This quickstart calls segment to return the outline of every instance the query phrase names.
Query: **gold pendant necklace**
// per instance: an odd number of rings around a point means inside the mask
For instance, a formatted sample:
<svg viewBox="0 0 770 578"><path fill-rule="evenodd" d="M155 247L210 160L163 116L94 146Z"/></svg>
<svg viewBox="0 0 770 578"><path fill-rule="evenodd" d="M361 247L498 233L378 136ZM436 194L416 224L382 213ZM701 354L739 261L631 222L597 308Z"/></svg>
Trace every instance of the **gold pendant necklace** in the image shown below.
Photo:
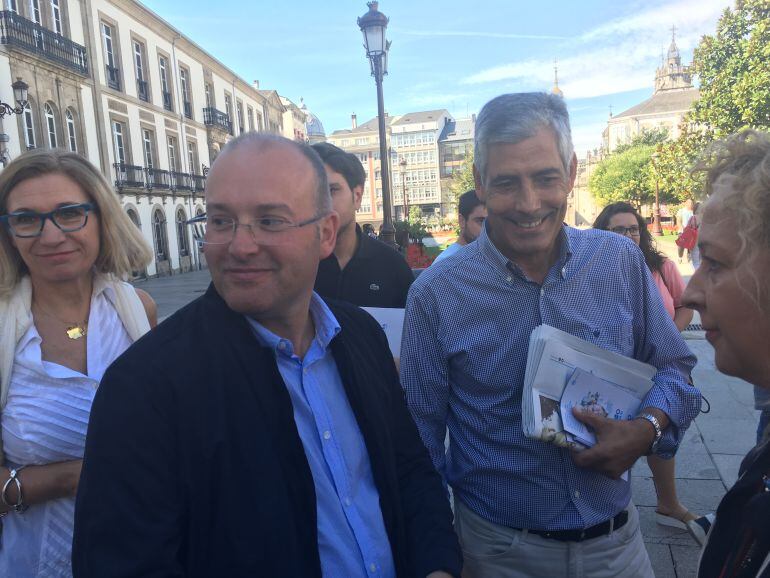
<svg viewBox="0 0 770 578"><path fill-rule="evenodd" d="M87 335L88 326L86 321L81 325L73 325L68 327L66 331L67 335L69 339L76 340L81 338Z"/></svg>
<svg viewBox="0 0 770 578"><path fill-rule="evenodd" d="M87 335L88 331L88 319L84 320L82 323L66 322L42 308L38 302L37 307L45 314L66 326L66 333L68 338L72 340L78 340Z"/></svg>

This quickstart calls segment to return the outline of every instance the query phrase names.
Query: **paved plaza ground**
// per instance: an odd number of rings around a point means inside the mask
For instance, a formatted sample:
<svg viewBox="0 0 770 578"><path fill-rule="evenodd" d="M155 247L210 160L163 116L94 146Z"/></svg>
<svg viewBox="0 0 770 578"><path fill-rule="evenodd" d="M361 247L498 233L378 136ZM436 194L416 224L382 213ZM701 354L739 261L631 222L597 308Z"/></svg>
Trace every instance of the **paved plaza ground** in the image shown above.
<svg viewBox="0 0 770 578"><path fill-rule="evenodd" d="M744 382L718 374L714 365L713 350L700 331L685 332L688 343L700 361L694 372L694 381L711 404L711 412L698 416L686 435L677 457L678 490L682 501L692 512L703 513L714 511L723 494L735 481L741 459L754 444L758 415L753 406L753 389ZM656 500L653 482L645 461L641 459L632 471L633 500L639 508L643 534L657 578L682 578L695 576L699 549L686 531L660 526L656 523L654 515ZM159 318L163 319L204 292L211 279L206 270L141 282L136 284L150 293L158 304ZM686 277L693 271L687 263L679 268Z"/></svg>

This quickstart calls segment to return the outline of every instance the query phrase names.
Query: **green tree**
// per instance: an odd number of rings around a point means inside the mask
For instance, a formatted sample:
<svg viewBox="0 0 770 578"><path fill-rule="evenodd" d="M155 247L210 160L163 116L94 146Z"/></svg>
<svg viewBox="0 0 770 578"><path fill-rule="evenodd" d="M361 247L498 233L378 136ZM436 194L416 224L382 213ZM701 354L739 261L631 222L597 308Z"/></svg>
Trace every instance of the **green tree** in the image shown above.
<svg viewBox="0 0 770 578"><path fill-rule="evenodd" d="M655 151L654 145L637 145L618 153L614 153L602 160L592 174L589 181L589 188L593 196L603 205L619 201L627 201L638 207L651 201L654 197L654 180L650 175L651 156Z"/></svg>
<svg viewBox="0 0 770 578"><path fill-rule="evenodd" d="M642 131L634 136L629 143L617 146L613 153L614 154L620 153L631 148L647 145L657 145L666 142L669 138L669 134L667 129L661 127Z"/></svg>
<svg viewBox="0 0 770 578"><path fill-rule="evenodd" d="M473 169L474 155L472 149L467 155L460 170L455 172L452 177L450 187L453 197L453 202L455 205L460 195L469 190L475 189L475 183L473 173Z"/></svg>
<svg viewBox="0 0 770 578"><path fill-rule="evenodd" d="M721 138L745 127L770 128L770 2L766 0L737 0L735 9L726 9L721 16L714 36L704 36L695 51L693 65L700 82L700 98L693 106L689 119L704 129L709 137Z"/></svg>

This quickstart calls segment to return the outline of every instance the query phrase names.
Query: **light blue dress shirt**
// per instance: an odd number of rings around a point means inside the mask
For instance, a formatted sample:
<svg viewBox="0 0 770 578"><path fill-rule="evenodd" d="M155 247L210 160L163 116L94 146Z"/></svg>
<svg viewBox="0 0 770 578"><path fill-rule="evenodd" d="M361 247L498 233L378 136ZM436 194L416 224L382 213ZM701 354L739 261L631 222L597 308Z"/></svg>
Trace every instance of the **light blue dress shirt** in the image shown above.
<svg viewBox="0 0 770 578"><path fill-rule="evenodd" d="M485 227L478 240L423 272L413 284L408 297L401 354L401 378L410 409L436 467L453 488L455 497L486 519L507 527L547 530L582 529L606 521L628 506L631 493L630 483L576 467L567 449L523 436L521 417L522 390L530 334L539 324L547 324L606 348L657 366L654 385L641 406L661 409L672 419L659 446L659 453L671 455L700 407L700 393L686 381L695 359L668 315L640 250L627 238L601 230L582 231L564 226L559 236L560 254L541 285L531 280L492 244ZM448 453L443 445L448 427L450 442Z"/></svg>
<svg viewBox="0 0 770 578"><path fill-rule="evenodd" d="M315 337L302 360L294 354L292 343L276 335L251 318L247 317L259 341L274 350L278 367L292 400L295 421L314 480L317 510L318 544L323 576L352 578L361 577L395 578L395 569L388 537L386 532L366 446L348 399L329 345L340 330L337 320L319 296L313 292L310 311L315 327Z"/></svg>
<svg viewBox="0 0 770 578"><path fill-rule="evenodd" d="M464 245L462 245L456 242L447 247L437 256L433 262L434 264L458 252Z"/></svg>

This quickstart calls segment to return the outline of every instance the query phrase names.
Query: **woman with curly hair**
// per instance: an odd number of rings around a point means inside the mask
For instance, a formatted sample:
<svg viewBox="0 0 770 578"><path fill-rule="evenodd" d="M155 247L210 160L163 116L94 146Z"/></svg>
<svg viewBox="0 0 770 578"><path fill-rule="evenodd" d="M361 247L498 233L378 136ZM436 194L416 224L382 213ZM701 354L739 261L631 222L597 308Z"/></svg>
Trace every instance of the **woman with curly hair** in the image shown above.
<svg viewBox="0 0 770 578"><path fill-rule="evenodd" d="M767 225L770 220L770 135L748 129L716 144L697 169L706 172L706 191L711 195L703 208L698 243L701 254L701 265L691 278L682 301L699 312L707 340L714 347L716 367L723 373L738 377L766 391L770 390L770 229ZM770 578L770 439L766 428L763 439L747 454L741 465L738 480L721 501L700 560L698 578Z"/></svg>

